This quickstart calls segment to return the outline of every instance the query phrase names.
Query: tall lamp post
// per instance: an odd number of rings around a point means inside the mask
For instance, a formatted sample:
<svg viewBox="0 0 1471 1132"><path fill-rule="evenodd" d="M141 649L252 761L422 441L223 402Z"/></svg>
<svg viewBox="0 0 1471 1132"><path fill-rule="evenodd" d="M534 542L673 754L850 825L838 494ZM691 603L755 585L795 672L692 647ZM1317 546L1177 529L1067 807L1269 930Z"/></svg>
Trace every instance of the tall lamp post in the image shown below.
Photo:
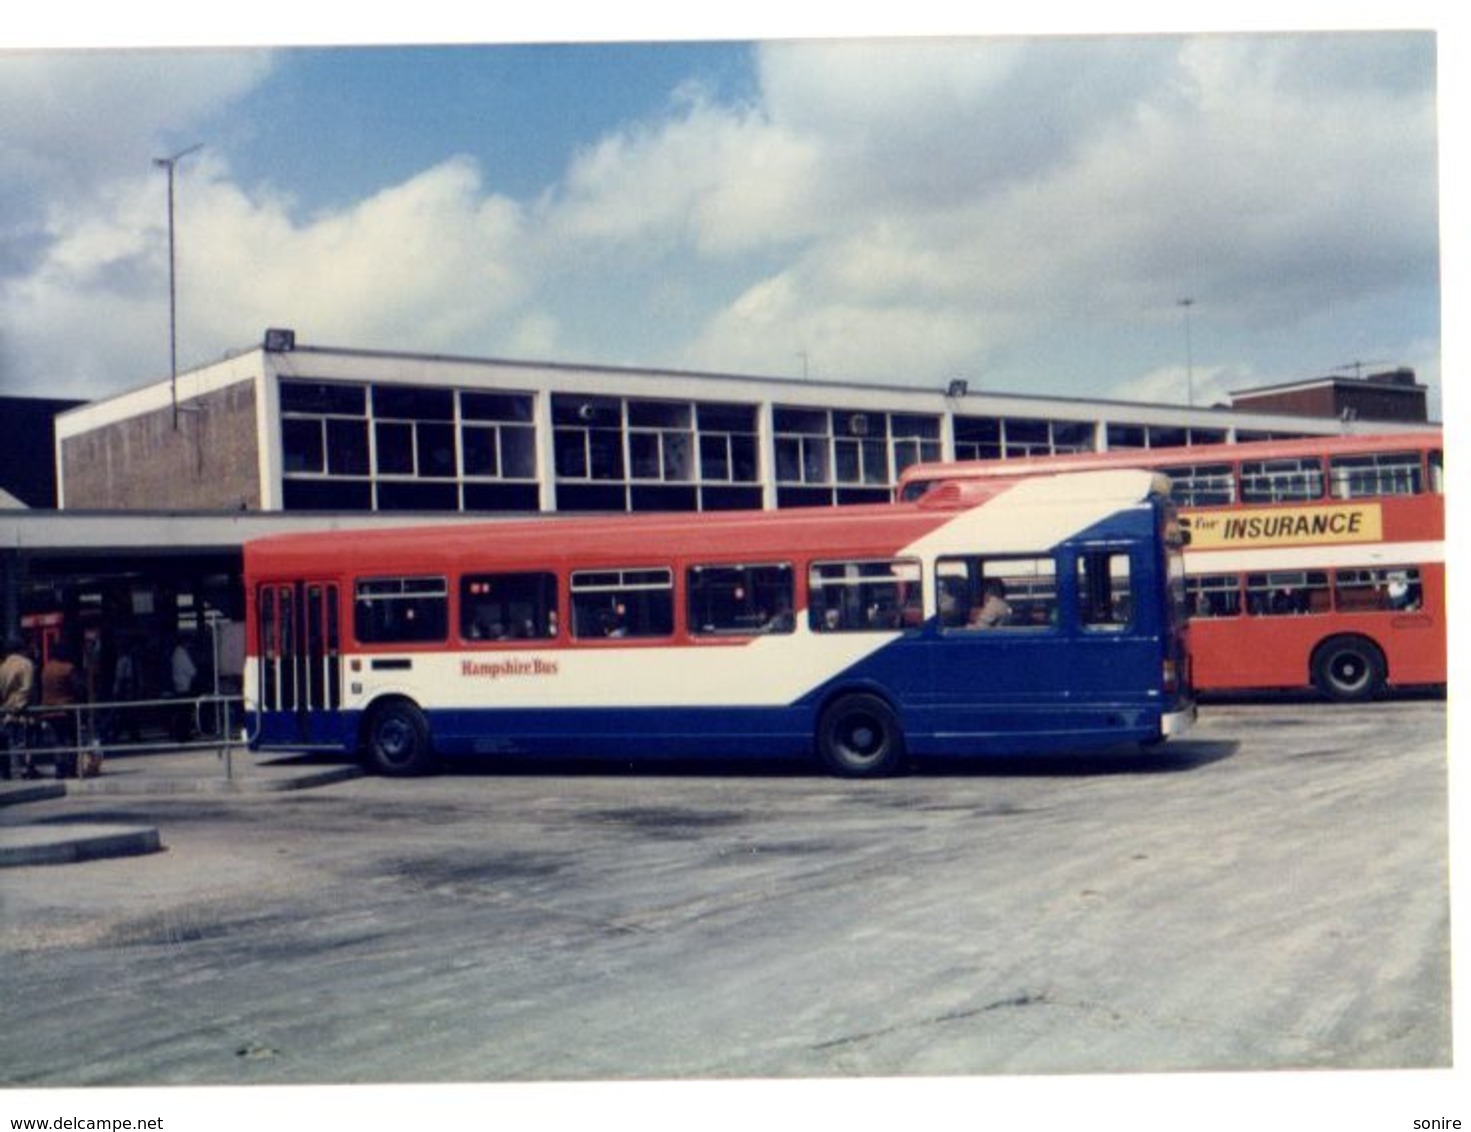
<svg viewBox="0 0 1471 1132"><path fill-rule="evenodd" d="M201 142L167 157L154 159L153 166L166 169L168 190L169 301L170 363L170 385L174 431L179 430L179 412L177 390L176 282L176 274L174 205L175 197L175 167L180 160L202 148Z"/></svg>
<svg viewBox="0 0 1471 1132"><path fill-rule="evenodd" d="M1184 322L1187 360L1187 391L1188 403L1192 408L1194 404L1193 373L1193 358L1190 311L1196 300L1187 297L1178 300L1178 305L1184 309Z"/></svg>

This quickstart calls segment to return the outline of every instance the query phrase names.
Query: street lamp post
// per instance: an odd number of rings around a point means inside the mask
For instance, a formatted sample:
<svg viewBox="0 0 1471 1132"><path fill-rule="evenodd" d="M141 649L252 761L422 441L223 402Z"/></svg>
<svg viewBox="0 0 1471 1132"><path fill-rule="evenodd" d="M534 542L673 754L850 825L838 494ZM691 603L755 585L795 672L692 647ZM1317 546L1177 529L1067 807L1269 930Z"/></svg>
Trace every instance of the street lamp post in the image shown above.
<svg viewBox="0 0 1471 1132"><path fill-rule="evenodd" d="M1189 406L1194 407L1193 368L1193 356L1190 311L1196 300L1187 297L1178 300L1178 305L1184 309L1184 320L1187 362L1187 396Z"/></svg>
<svg viewBox="0 0 1471 1132"><path fill-rule="evenodd" d="M176 284L175 229L174 217L175 181L175 167L180 160L202 148L202 142L167 157L154 159L153 166L165 169L167 174L168 196L169 299L170 367L170 386L174 431L179 429L179 412L177 390Z"/></svg>

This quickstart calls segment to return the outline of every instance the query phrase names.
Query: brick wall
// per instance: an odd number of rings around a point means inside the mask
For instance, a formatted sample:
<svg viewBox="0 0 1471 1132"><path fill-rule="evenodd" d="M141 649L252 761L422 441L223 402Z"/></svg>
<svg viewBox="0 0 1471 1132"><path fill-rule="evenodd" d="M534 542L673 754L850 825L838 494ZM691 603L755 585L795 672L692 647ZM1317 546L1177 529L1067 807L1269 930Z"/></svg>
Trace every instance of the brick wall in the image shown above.
<svg viewBox="0 0 1471 1132"><path fill-rule="evenodd" d="M252 382L245 381L196 398L180 401L177 430L171 406L145 413L63 441L61 459L67 509L218 510L259 509L261 500L255 390Z"/></svg>

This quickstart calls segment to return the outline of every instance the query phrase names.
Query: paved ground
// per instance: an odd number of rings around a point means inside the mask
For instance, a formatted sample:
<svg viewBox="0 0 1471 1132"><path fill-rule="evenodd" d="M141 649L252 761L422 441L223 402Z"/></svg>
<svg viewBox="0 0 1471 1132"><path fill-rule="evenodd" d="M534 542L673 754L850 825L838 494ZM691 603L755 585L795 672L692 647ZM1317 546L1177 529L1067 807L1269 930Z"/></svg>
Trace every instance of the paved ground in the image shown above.
<svg viewBox="0 0 1471 1132"><path fill-rule="evenodd" d="M1344 707L1296 703L1209 706L1189 740L1105 760L1016 761L984 770L939 766L900 780L856 784L798 770L521 767L403 782L361 777L296 791L184 789L184 764L154 778L118 759L90 792L0 809L0 824L88 823L156 826L164 849L146 856L0 870L1 1080L11 1086L780 1078L1194 1070L1445 1067L1451 1061L1445 703L1431 700Z"/></svg>

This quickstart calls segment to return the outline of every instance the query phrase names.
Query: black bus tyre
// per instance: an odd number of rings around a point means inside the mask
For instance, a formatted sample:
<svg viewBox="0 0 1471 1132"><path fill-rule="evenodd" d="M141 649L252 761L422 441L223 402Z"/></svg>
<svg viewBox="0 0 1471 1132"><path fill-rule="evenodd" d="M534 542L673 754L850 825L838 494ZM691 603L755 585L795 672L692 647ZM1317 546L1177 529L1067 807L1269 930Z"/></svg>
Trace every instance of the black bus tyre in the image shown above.
<svg viewBox="0 0 1471 1132"><path fill-rule="evenodd" d="M817 733L817 752L829 771L845 777L879 777L895 774L904 767L905 745L900 721L893 709L881 698L870 694L856 693L842 696L828 707L821 717Z"/></svg>
<svg viewBox="0 0 1471 1132"><path fill-rule="evenodd" d="M424 774L434 769L436 763L428 723L420 709L408 700L393 700L376 707L370 717L365 738L365 757L371 769L386 776L400 777Z"/></svg>
<svg viewBox="0 0 1471 1132"><path fill-rule="evenodd" d="M1382 652L1369 639L1353 636L1327 638L1314 652L1312 662L1312 677L1315 685L1326 698L1342 702L1368 700L1383 692L1386 675L1386 667Z"/></svg>

